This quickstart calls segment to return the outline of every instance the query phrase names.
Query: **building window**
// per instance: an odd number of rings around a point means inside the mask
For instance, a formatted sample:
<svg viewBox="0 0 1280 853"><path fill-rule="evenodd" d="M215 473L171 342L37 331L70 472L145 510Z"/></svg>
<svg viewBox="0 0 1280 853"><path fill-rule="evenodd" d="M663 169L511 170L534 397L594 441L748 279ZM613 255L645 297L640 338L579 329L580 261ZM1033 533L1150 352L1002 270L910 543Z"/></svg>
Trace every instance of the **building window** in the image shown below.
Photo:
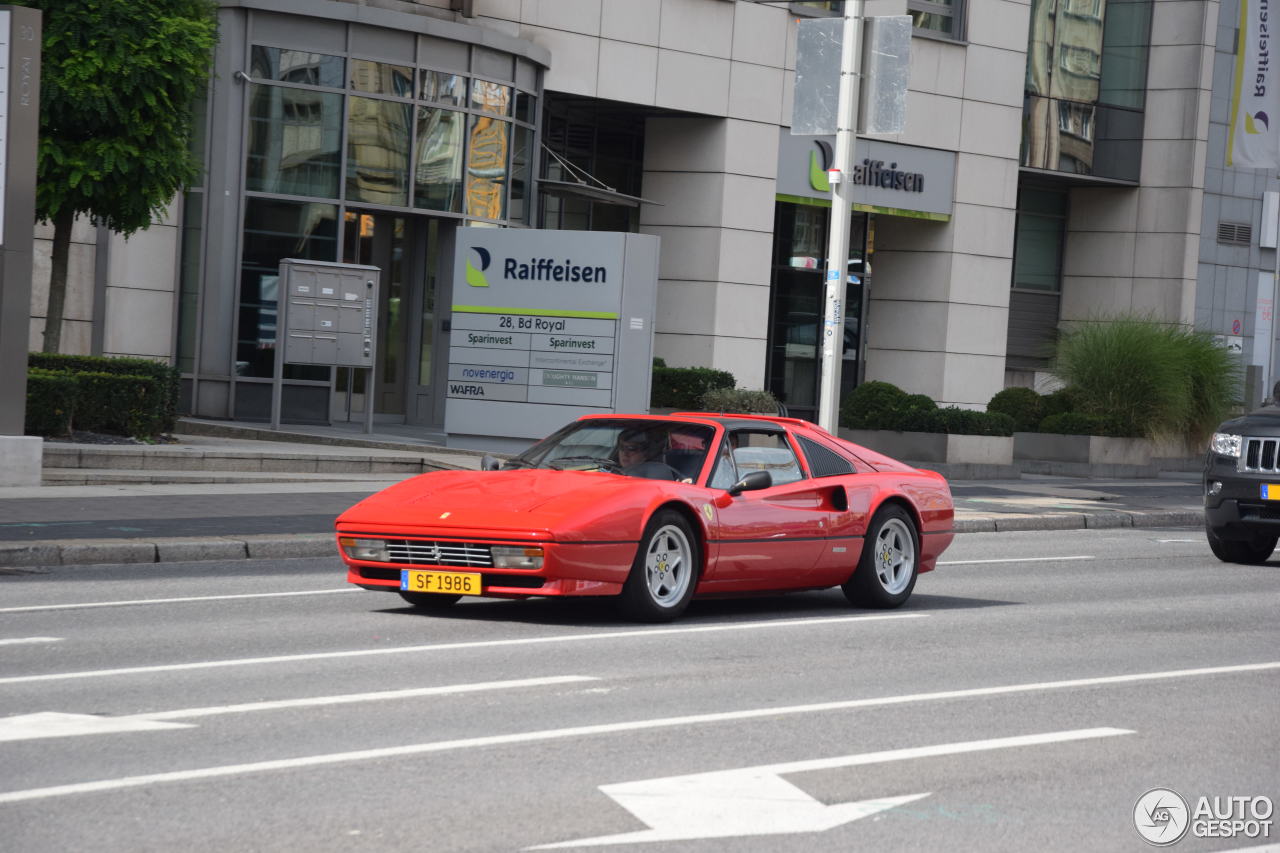
<svg viewBox="0 0 1280 853"><path fill-rule="evenodd" d="M923 33L956 40L963 40L963 20L964 0L907 0L908 14L912 17L914 27Z"/></svg>

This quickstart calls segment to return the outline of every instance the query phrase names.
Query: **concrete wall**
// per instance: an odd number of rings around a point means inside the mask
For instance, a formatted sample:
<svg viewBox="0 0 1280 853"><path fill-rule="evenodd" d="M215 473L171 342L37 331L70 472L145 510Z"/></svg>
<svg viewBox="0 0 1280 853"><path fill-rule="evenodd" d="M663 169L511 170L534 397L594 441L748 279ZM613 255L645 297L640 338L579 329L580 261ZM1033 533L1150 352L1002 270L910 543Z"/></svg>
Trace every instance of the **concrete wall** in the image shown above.
<svg viewBox="0 0 1280 853"><path fill-rule="evenodd" d="M173 354L178 261L179 202L176 198L163 217L128 239L93 226L86 217L79 218L74 225L68 265L68 279L60 348L63 353L156 358L167 362ZM29 348L37 351L43 349L43 332L46 325L53 231L51 224L37 224L35 236ZM101 325L95 336L95 322ZM105 269L98 267L105 259Z"/></svg>
<svg viewBox="0 0 1280 853"><path fill-rule="evenodd" d="M970 5L967 45L916 37L912 43L912 67L905 132L892 141L957 151L953 217L948 224L889 217L877 217L870 298L866 380L887 380L913 393L924 393L940 403L981 409L1004 384L1005 334L1011 276L1029 10L1029 0L981 0Z"/></svg>

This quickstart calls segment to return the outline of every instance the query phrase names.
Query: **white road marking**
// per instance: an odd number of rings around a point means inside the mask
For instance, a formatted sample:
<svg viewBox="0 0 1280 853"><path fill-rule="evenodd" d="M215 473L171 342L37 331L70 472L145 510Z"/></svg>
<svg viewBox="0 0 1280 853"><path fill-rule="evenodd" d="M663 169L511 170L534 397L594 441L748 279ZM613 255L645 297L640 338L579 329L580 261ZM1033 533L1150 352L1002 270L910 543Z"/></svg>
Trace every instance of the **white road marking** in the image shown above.
<svg viewBox="0 0 1280 853"><path fill-rule="evenodd" d="M995 558L970 560L938 561L937 566L950 565L967 565L997 563L1046 562L1094 560L1096 556L1086 555L1072 555L1070 556L1048 557Z"/></svg>
<svg viewBox="0 0 1280 853"><path fill-rule="evenodd" d="M228 714L324 706L431 696L443 696L491 690L599 681L597 677L579 676L554 676L547 677L420 688L216 706L112 717L108 716L46 712L0 718L0 742L31 739L195 727L189 724L173 723L167 721Z"/></svg>
<svg viewBox="0 0 1280 853"><path fill-rule="evenodd" d="M1198 539L1194 538L1175 538L1173 539L1156 539L1155 541L1162 544L1171 543L1192 543L1205 544L1206 540L1202 538Z"/></svg>
<svg viewBox="0 0 1280 853"><path fill-rule="evenodd" d="M63 638L51 637L29 637L23 638L0 639L0 646L12 645L39 644L61 642Z"/></svg>
<svg viewBox="0 0 1280 853"><path fill-rule="evenodd" d="M0 793L0 805L56 797L124 789L151 785L338 764L505 745L542 742L597 735L767 718L919 702L1148 681L1280 669L1279 661L1264 663L1147 673L947 691L937 693L840 701L785 707L770 707L724 712L611 723L432 742L151 774Z"/></svg>
<svg viewBox="0 0 1280 853"><path fill-rule="evenodd" d="M48 738L194 728L189 724L166 722L157 722L137 717L106 717L88 714L71 714L55 712L41 712L0 719L0 742Z"/></svg>
<svg viewBox="0 0 1280 853"><path fill-rule="evenodd" d="M467 649L582 642L705 633L832 625L845 625L865 622L925 618L928 614L914 613L780 620L662 629L648 629L498 640L475 641L278 656L207 661L177 664L145 666L0 678L0 685L7 684L205 669L249 665L291 663L310 660L322 660Z"/></svg>
<svg viewBox="0 0 1280 853"><path fill-rule="evenodd" d="M359 587L352 587L318 590L208 596L175 597L171 598L127 600L13 607L9 608L0 608L0 613L13 613L145 605L197 602L227 600L307 596L362 591Z"/></svg>
<svg viewBox="0 0 1280 853"><path fill-rule="evenodd" d="M535 850L616 844L820 832L930 795L926 793L829 805L823 804L780 776L784 774L858 766L1133 734L1129 729L1097 728L927 746L659 778L599 786L600 790L651 828L644 830L535 846L526 849Z"/></svg>
<svg viewBox="0 0 1280 853"><path fill-rule="evenodd" d="M374 701L380 701L430 696L442 696L503 689L554 685L598 681L598 677L580 676L553 676L547 677L453 685L293 699L176 710L135 715L150 720L162 720L185 719L218 715L310 707L318 707Z"/></svg>

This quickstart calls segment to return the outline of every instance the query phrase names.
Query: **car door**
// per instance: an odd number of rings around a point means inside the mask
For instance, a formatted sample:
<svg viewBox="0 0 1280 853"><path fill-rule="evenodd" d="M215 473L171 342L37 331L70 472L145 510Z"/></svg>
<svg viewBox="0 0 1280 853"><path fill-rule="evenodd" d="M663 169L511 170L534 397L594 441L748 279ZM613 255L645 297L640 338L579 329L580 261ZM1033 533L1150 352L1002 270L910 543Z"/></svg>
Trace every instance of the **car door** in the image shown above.
<svg viewBox="0 0 1280 853"><path fill-rule="evenodd" d="M817 560L825 553L831 508L829 498L804 469L784 429L751 428L731 430L724 438L708 487L721 492L714 503L713 517L709 523L714 559L705 574L701 588L703 592L793 588L809 586ZM767 470L775 480L771 487L730 496L723 491L753 470Z"/></svg>

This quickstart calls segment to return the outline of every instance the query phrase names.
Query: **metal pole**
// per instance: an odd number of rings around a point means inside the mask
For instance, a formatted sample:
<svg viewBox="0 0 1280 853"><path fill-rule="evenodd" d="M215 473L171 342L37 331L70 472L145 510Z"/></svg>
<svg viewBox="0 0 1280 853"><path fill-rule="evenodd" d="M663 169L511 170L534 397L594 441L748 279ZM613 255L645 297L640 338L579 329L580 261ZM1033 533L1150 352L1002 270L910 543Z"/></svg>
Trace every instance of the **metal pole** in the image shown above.
<svg viewBox="0 0 1280 853"><path fill-rule="evenodd" d="M825 301L818 406L818 425L834 435L838 431L839 393L843 350L844 300L848 273L849 233L853 188L851 177L856 139L856 122L858 113L860 46L863 0L849 0L845 4L841 49L841 69L834 163L830 175L832 194L828 255L825 282Z"/></svg>

